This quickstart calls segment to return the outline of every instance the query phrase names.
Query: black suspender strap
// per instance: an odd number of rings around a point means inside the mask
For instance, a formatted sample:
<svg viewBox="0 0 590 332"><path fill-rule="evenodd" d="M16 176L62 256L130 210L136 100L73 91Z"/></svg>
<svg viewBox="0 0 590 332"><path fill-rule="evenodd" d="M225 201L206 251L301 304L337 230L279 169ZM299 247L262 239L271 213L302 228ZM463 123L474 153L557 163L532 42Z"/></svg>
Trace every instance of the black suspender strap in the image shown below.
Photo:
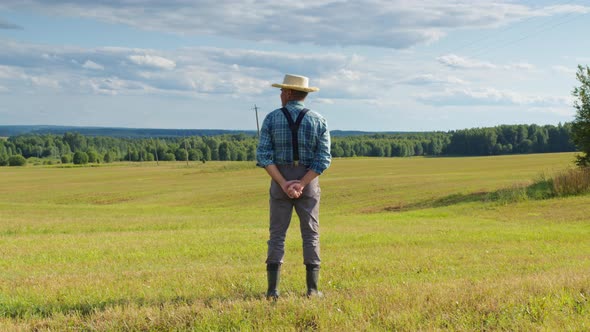
<svg viewBox="0 0 590 332"><path fill-rule="evenodd" d="M284 106L281 110L285 116L289 124L292 134L292 138L293 158L294 162L299 160L298 137L298 130L301 123L305 115L309 110L305 109L301 110L295 122L294 122L287 109Z"/></svg>

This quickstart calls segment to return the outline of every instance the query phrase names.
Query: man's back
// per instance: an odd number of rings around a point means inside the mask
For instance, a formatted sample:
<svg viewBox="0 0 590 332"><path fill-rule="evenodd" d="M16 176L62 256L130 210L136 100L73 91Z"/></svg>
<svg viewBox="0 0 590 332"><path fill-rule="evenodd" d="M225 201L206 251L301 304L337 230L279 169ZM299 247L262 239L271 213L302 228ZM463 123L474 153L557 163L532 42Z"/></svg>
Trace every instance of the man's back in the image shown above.
<svg viewBox="0 0 590 332"><path fill-rule="evenodd" d="M319 174L329 167L331 161L330 150L330 135L328 129L326 120L318 113L310 110L304 116L298 131L299 159L299 163L307 166ZM257 153L258 164L264 166L269 164L284 165L293 164L294 160L292 145L292 133L287 120L281 109L276 109L265 118L262 128ZM292 102L287 103L285 107L288 111L292 119L296 119L300 113L305 107L302 102Z"/></svg>

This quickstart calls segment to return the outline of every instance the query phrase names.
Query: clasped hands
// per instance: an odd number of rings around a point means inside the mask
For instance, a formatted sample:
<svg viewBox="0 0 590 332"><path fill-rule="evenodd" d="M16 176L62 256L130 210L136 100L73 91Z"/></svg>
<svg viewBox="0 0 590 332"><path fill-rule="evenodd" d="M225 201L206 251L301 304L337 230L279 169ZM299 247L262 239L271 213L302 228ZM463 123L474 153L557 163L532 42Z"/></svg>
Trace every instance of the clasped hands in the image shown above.
<svg viewBox="0 0 590 332"><path fill-rule="evenodd" d="M300 180L293 180L285 182L283 186L281 186L283 190L290 198L295 199L299 198L302 194L303 192L304 186Z"/></svg>

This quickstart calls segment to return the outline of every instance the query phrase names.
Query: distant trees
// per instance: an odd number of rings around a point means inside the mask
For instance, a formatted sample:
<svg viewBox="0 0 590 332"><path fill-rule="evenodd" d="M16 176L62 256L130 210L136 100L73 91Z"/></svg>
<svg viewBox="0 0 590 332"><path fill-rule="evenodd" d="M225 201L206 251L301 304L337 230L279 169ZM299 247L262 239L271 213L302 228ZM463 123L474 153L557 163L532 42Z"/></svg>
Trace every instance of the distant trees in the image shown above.
<svg viewBox="0 0 590 332"><path fill-rule="evenodd" d="M7 151L6 147L3 146L0 140L0 166L7 166L8 164L9 155L7 152Z"/></svg>
<svg viewBox="0 0 590 332"><path fill-rule="evenodd" d="M586 67L578 66L577 78L580 83L580 87L576 87L572 93L575 98L574 105L577 111L574 122L572 124L572 140L584 155L578 156L576 161L578 165L587 167L590 166L590 69L587 65Z"/></svg>
<svg viewBox="0 0 590 332"><path fill-rule="evenodd" d="M535 153L575 151L575 147L570 140L571 124L538 126L539 125L505 125L488 128L475 128L446 132L405 133L401 134L382 134L340 137L332 137L332 156L337 157L369 156L384 157L394 157L456 155L460 156L464 155L477 156L523 153Z"/></svg>
<svg viewBox="0 0 590 332"><path fill-rule="evenodd" d="M79 151L86 150L88 142L86 137L78 133L72 133L66 132L63 137L63 140L64 144L68 144L72 151Z"/></svg>
<svg viewBox="0 0 590 332"><path fill-rule="evenodd" d="M23 135L0 139L0 166L7 165L10 156L21 155L25 158L35 157L59 160L63 163L89 163L124 161L132 162L153 161L207 161L213 160L232 161L255 161L258 139L254 135L238 134L230 134L206 137L176 137L152 139L105 137L86 137L76 133L66 133L62 135ZM476 128L445 132L431 132L357 135L332 137L331 152L333 157L398 157L454 155L458 156L469 155L477 156L528 153L558 152L575 151L576 147L571 140L573 124L568 123L555 126L549 125L505 125L488 128ZM586 99L578 104L588 117L588 92L577 92ZM589 119L578 124L590 123Z"/></svg>
<svg viewBox="0 0 590 332"><path fill-rule="evenodd" d="M114 161L114 154L112 152L108 151L104 154L103 159L103 161L106 163L110 163Z"/></svg>
<svg viewBox="0 0 590 332"><path fill-rule="evenodd" d="M504 125L491 128L482 128L468 129L452 132L450 143L445 149L445 154L456 155L492 155L522 153L534 153L575 151L575 147L570 140L571 124L553 126L549 125L543 126L538 125Z"/></svg>
<svg viewBox="0 0 590 332"><path fill-rule="evenodd" d="M451 135L447 133L437 132L428 132L424 133L390 134L379 134L341 137L332 137L331 152L333 157L339 157L372 156L375 157L405 157L417 155L430 155L435 156L443 154L444 146L448 145Z"/></svg>

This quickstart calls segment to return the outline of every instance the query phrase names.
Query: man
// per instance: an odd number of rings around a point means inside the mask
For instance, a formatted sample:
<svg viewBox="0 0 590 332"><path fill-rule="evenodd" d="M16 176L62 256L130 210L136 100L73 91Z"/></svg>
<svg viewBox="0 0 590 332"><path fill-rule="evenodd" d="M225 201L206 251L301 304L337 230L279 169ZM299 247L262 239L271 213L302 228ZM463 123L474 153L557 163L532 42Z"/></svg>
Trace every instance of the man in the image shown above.
<svg viewBox="0 0 590 332"><path fill-rule="evenodd" d="M280 277L280 269L283 262L285 238L291 219L293 207L299 217L303 248L304 263L306 267L307 297L322 296L318 289L320 262L319 219L320 188L318 178L331 164L330 145L330 137L326 121L320 114L306 109L303 103L308 93L319 91L317 87L308 87L308 77L286 74L282 84L272 84L273 87L281 88L281 96L282 108L275 110L266 116L262 126L257 151L258 166L263 167L272 179L270 190L270 238L268 242L267 267L268 289L266 294L267 298L276 300L279 296L278 288Z"/></svg>

